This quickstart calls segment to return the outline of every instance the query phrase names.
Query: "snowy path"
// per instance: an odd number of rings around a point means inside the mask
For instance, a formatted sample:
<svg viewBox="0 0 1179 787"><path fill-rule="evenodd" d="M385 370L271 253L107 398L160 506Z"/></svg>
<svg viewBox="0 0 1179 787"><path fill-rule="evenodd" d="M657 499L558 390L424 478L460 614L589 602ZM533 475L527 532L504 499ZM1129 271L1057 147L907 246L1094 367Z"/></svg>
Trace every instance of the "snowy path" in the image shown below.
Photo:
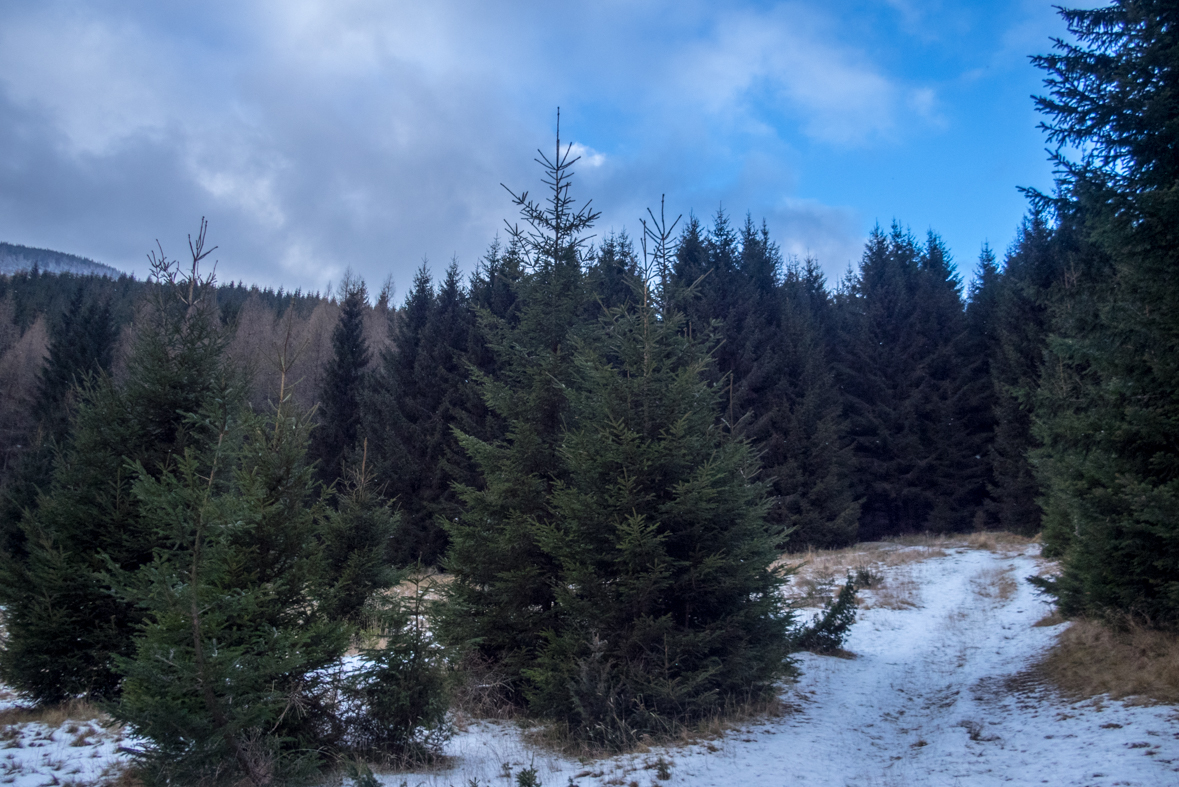
<svg viewBox="0 0 1179 787"><path fill-rule="evenodd" d="M804 675L783 697L794 710L787 715L732 732L722 740L660 750L584 765L525 748L512 726L479 725L454 739L448 749L457 760L455 769L433 774L383 775L384 784L429 785L513 785L504 775L503 763L515 769L532 765L545 787L604 785L811 785L829 787L884 785L1179 785L1179 717L1171 707L1129 707L1117 702L1068 703L1034 686L1011 687L1008 683L1051 643L1057 629L1033 626L1049 609L1023 578L1037 572L1033 549L1026 553L958 549L945 556L888 570L910 572L919 587L919 607L904 610L872 609L862 612L846 646L857 658L845 659L804 655L800 660ZM661 756L671 763L671 779L658 781L653 766Z"/></svg>

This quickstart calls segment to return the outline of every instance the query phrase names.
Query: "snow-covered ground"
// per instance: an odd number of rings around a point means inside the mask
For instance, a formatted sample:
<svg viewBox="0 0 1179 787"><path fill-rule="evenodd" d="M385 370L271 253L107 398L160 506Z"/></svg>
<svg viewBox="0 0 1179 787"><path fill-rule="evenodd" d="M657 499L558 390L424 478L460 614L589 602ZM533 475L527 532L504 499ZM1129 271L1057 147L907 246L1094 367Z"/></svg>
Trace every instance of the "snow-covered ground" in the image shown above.
<svg viewBox="0 0 1179 787"><path fill-rule="evenodd" d="M121 733L108 730L93 720L66 719L63 723L50 725L39 722L6 725L0 728L0 785L15 785L22 787L45 785L97 785L114 778L122 766L123 755L117 751L123 737ZM12 699L0 699L0 707L5 709L13 707Z"/></svg>
<svg viewBox="0 0 1179 787"><path fill-rule="evenodd" d="M731 731L724 738L588 763L575 762L525 746L513 725L480 724L455 737L448 746L455 767L442 772L382 775L383 784L417 786L514 785L504 771L532 767L544 786L653 785L711 786L812 785L828 787L887 785L1179 785L1179 715L1176 708L1131 706L1118 702L1067 702L1019 676L1051 643L1059 628L1033 626L1051 609L1023 578L1038 572L1035 546L1001 553L965 548L884 571L909 573L915 585L917 606L899 610L877 607L861 612L846 646L855 659L802 655L802 677L783 693L786 715ZM671 778L661 781L656 765L663 759Z"/></svg>
<svg viewBox="0 0 1179 787"><path fill-rule="evenodd" d="M951 547L939 556L883 569L890 576L878 598L865 590L866 605L846 645L855 658L800 656L801 678L783 690L784 715L733 729L720 738L592 762L573 761L527 745L515 724L475 723L448 742L449 768L430 772L379 774L382 784L435 787L514 787L521 769L534 768L538 782L546 787L617 785L704 787L708 785L819 785L833 787L887 785L1179 785L1179 709L1167 706L1139 706L1105 700L1070 702L1032 680L1026 668L1049 646L1060 628L1035 625L1050 609L1023 578L1038 572L1035 545L1001 552ZM37 724L10 727L0 737L0 785L97 784L104 769L120 760L117 735L75 721L53 729ZM896 610L895 588L906 587L914 605Z"/></svg>

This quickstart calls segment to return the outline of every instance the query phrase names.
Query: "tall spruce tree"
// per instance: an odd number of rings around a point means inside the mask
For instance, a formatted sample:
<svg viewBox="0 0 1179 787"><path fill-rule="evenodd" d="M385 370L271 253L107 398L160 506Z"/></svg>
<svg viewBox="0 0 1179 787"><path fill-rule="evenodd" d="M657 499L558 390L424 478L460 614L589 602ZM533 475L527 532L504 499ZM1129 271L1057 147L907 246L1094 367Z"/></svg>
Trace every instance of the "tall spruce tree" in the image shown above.
<svg viewBox="0 0 1179 787"><path fill-rule="evenodd" d="M452 521L459 514L454 482L474 483L469 459L459 445L452 428L463 425L473 392L468 371L467 343L472 333L473 314L456 265L452 263L437 293L425 264L420 268L397 323L390 348L384 350L366 402L365 433L369 435L375 473L388 497L397 501L402 519L394 560L402 566L419 560L430 565L438 562L445 551L447 536L442 521Z"/></svg>
<svg viewBox="0 0 1179 787"><path fill-rule="evenodd" d="M827 312L831 307L820 267L814 260L788 265L782 286L780 328L777 351L781 358L767 431L769 435L759 444L767 476L776 500L769 516L776 527L789 532L786 545L791 549L844 547L856 541L861 504L853 498L850 475L853 458L841 398L831 367L832 351L824 334L824 324L831 319Z"/></svg>
<svg viewBox="0 0 1179 787"><path fill-rule="evenodd" d="M522 274L513 286L516 302L505 319L482 311L480 325L494 358L492 374L477 374L486 406L503 425L503 434L484 439L468 433L459 437L478 471L480 485L458 487L464 510L458 521L449 523L450 547L445 565L453 574L439 628L440 636L451 645L469 648L504 676L509 701L522 702L525 696L525 671L534 665L546 631L553 628L556 611L554 598L555 562L537 544L536 523L548 517L547 492L559 476L558 447L567 407L567 388L573 372L571 343L587 301L582 264L587 230L598 217L588 203L575 210L569 188L575 162L571 145L562 147L558 131L555 156L539 154L550 196L542 203L529 199L527 192L512 195L527 228L510 225L509 259L519 261Z"/></svg>
<svg viewBox="0 0 1179 787"><path fill-rule="evenodd" d="M863 499L860 529L862 539L913 531L962 529L969 525L975 512L966 506L961 490L978 483L981 450L965 439L958 357L966 323L955 273L939 240L931 234L924 248L895 222L889 235L877 228L870 237L859 272L843 297L839 368L855 455L856 496Z"/></svg>
<svg viewBox="0 0 1179 787"><path fill-rule="evenodd" d="M563 473L548 495L548 516L533 525L540 547L556 564L554 615L536 663L525 671L532 710L567 723L572 734L609 747L628 747L642 735L673 733L682 725L717 713L735 698L762 698L790 667L785 658L789 615L780 598L782 575L771 570L781 536L766 522L767 501L751 445L723 430L716 417L716 389L704 381L707 356L683 332L680 316L660 312L652 279L636 281L634 304L611 309L590 338L579 343L569 419L558 454Z"/></svg>
<svg viewBox="0 0 1179 787"><path fill-rule="evenodd" d="M961 531L971 528L985 499L989 464L984 457L990 440L990 403L985 366L985 355L976 358L969 354L976 349L972 343L962 296L962 285L949 252L936 234L930 231L919 259L919 280L917 301L921 338L927 353L921 361L925 378L921 392L924 424L923 447L929 458L924 477L916 480L927 489L933 504L925 527L936 532Z"/></svg>
<svg viewBox="0 0 1179 787"><path fill-rule="evenodd" d="M83 388L94 383L94 377L110 371L117 334L108 301L100 301L95 297L87 298L85 286L78 285L64 312L52 325L47 359L38 376L36 393L31 410L37 425L37 431L11 479L0 490L0 549L20 556L24 555L24 535L19 523L25 511L35 507L38 493L47 490L52 477L55 455L65 446L72 417Z"/></svg>
<svg viewBox="0 0 1179 787"><path fill-rule="evenodd" d="M639 264L632 242L626 232L616 234L612 233L604 238L600 246L592 254L586 275L590 296L588 307L592 311L620 307L635 298L630 283L638 273Z"/></svg>
<svg viewBox="0 0 1179 787"><path fill-rule="evenodd" d="M306 425L280 408L271 424L224 400L215 400L189 419L207 437L188 449L158 478L136 464L133 493L156 548L149 562L128 572L112 565L114 590L144 613L131 654L116 660L125 682L116 715L150 742L138 756L150 783L234 783L244 778L254 785L291 783L319 765L320 729L331 724L327 667L344 653L350 635L342 620L327 619L310 588L317 578L312 470L304 461Z"/></svg>
<svg viewBox="0 0 1179 787"><path fill-rule="evenodd" d="M997 345L991 366L995 403L995 431L989 455L992 466L992 481L986 506L987 522L1007 531L1031 535L1041 529L1040 488L1028 456L1038 443L1033 436L1033 409L1037 389L1040 383L1050 324L1050 305L1054 289L1063 283L1062 257L1060 245L1044 211L1035 209L1024 219L996 283L995 326Z"/></svg>
<svg viewBox="0 0 1179 787"><path fill-rule="evenodd" d="M116 658L124 689L113 715L134 727L147 744L136 754L148 784L293 784L346 757L391 758L431 753L445 711L437 663L427 642L413 633L399 601L374 595L400 578L389 570L388 551L396 517L372 490L365 464L356 468L334 511L325 507L307 455L309 416L296 410L286 382L291 358L283 351L278 401L269 417L257 416L231 398L218 398L188 418L196 431L208 432L158 477L136 464L133 489L145 526L155 531L152 561L130 571L109 565L111 590L143 611L131 656ZM361 617L387 641L365 651L351 671L338 666Z"/></svg>
<svg viewBox="0 0 1179 787"><path fill-rule="evenodd" d="M1179 352L1179 128L1173 120L1179 113L1179 8L1163 0L1119 0L1099 9L1061 10L1074 39L1056 41L1056 52L1034 59L1047 74L1048 95L1037 100L1050 139L1061 146L1054 158L1060 172L1057 212L1063 227L1077 226L1082 242L1092 245L1107 267L1109 278L1065 282L1069 303L1059 307L1037 417L1037 471L1044 488L1046 545L1063 553L1063 573L1054 587L1065 614L1096 613L1137 614L1161 626L1179 626Z"/></svg>
<svg viewBox="0 0 1179 787"><path fill-rule="evenodd" d="M828 367L829 348L825 332L829 306L818 268L810 263L804 276L797 271L784 275L782 259L764 224L757 228L750 216L735 234L723 212L718 212L712 231L705 235L697 219L690 218L678 240L667 283L667 302L685 313L688 336L717 338L715 381L722 389L719 411L725 422L751 439L761 458L775 501L769 515L774 524L795 533L790 543L797 547L844 544L854 540L858 510L848 486L848 453L839 397Z"/></svg>
<svg viewBox="0 0 1179 787"><path fill-rule="evenodd" d="M320 395L320 424L313 436L313 455L319 462L318 475L325 484L331 484L342 478L344 463L357 442L361 417L360 407L370 360L370 352L363 334L365 311L368 307L366 283L349 272L340 286L340 317L332 335L333 354L326 365Z"/></svg>
<svg viewBox="0 0 1179 787"><path fill-rule="evenodd" d="M59 443L66 437L71 407L70 398L90 377L110 370L117 334L112 317L109 303L87 298L83 287L79 285L62 316L51 331L48 357L38 379L37 397L33 405L33 413L45 438Z"/></svg>
<svg viewBox="0 0 1179 787"><path fill-rule="evenodd" d="M130 653L132 635L143 618L138 606L112 595L105 578L111 565L130 572L150 561L157 538L131 489L138 475L130 470L130 462L152 477L170 472L187 448L199 449L206 436L184 414L203 411L211 401L239 395L240 388L224 365L222 355L225 338L215 318L211 279L199 276L199 262L213 250L204 250L205 224L196 239L190 241L192 268L186 273L165 256L153 257L151 297L141 311L142 326L128 363L126 382L119 386L105 376L85 392L74 421L72 440L54 469L50 487L20 521L27 553L0 555L0 597L5 605L7 637L0 653L0 668L7 682L39 701L52 702L79 695L114 696L120 687L113 659Z"/></svg>
<svg viewBox="0 0 1179 787"><path fill-rule="evenodd" d="M984 243L970 288L966 311L966 331L963 336L960 373L963 377L963 423L968 439L978 452L974 487L969 491L968 504L975 512L973 521L976 528L994 527L996 523L989 494L995 488L992 455L995 438L996 410L997 402L993 368L1000 352L1001 340L999 325L1000 274L994 254L988 245Z"/></svg>

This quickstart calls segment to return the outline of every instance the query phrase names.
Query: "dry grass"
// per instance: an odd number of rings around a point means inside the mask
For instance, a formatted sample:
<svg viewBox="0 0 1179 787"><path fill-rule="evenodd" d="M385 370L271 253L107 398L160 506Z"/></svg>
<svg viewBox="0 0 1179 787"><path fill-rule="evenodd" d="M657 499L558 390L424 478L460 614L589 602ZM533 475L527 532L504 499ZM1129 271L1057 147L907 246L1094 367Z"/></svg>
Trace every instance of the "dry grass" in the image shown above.
<svg viewBox="0 0 1179 787"><path fill-rule="evenodd" d="M1076 621L1060 635L1056 644L1037 666L1037 671L1048 681L1066 694L1081 697L1107 695L1115 699L1134 698L1142 702L1179 703L1179 634L1151 630L1135 622L1118 629L1096 620L1081 619Z"/></svg>
<svg viewBox="0 0 1179 787"><path fill-rule="evenodd" d="M818 606L836 595L849 574L860 578L862 587L873 592L859 596L859 605L863 608L882 607L892 609L912 608L919 604L919 586L905 567L932 558L942 557L947 554L943 546L919 544L904 545L894 542L872 542L837 550L809 550L805 553L787 554L779 562L783 565L792 566L797 570L787 588L788 599L802 606Z"/></svg>
<svg viewBox="0 0 1179 787"><path fill-rule="evenodd" d="M859 606L865 609L880 608L898 610L918 607L920 603L920 587L908 571L902 570L894 573L876 590L869 596L861 597Z"/></svg>
<svg viewBox="0 0 1179 787"><path fill-rule="evenodd" d="M863 573L876 579L865 586L882 592L890 583L891 570L928 559L945 556L946 552L940 548L924 549L907 549L890 542L874 542L837 550L814 550L782 556L778 564L796 567L796 572L789 585L788 592L791 597L801 600L823 599L836 593L848 574Z"/></svg>
<svg viewBox="0 0 1179 787"><path fill-rule="evenodd" d="M763 698L729 702L706 718L689 723L673 722L667 732L655 735L644 734L622 751L631 754L643 754L651 752L655 747L676 747L703 744L741 733L753 734L755 727L768 724L772 720L798 712L800 708L783 700L774 692ZM532 726L524 733L524 739L533 746L553 752L567 758L589 762L606 759L620 753L617 749L598 745L571 734L569 730L558 724L533 723L525 719L517 719L519 724Z"/></svg>
<svg viewBox="0 0 1179 787"><path fill-rule="evenodd" d="M8 727L16 724L41 723L52 728L60 727L68 721L80 722L93 721L99 724L109 724L110 720L109 716L88 702L81 700L74 700L58 705L27 707L16 707L0 710L0 727ZM75 723L68 732L75 734L82 728Z"/></svg>
<svg viewBox="0 0 1179 787"><path fill-rule="evenodd" d="M111 763L100 776L97 787L145 787L136 767L120 763Z"/></svg>
<svg viewBox="0 0 1179 787"><path fill-rule="evenodd" d="M1013 576L1014 568L1012 567L1001 569L997 568L983 571L970 580L971 587L979 595L985 598L1006 601L1014 595L1018 587L1018 583Z"/></svg>
<svg viewBox="0 0 1179 787"><path fill-rule="evenodd" d="M901 536L888 542L904 546L918 546L936 549L953 549L957 548L982 549L999 553L1008 553L1021 551L1038 540L1002 531L980 531L967 534L916 534Z"/></svg>
<svg viewBox="0 0 1179 787"><path fill-rule="evenodd" d="M870 577L876 580L862 585L873 592L860 597L861 608L905 609L919 606L920 588L906 567L930 559L946 556L951 550L982 549L1005 555L1021 554L1035 540L1005 532L978 532L967 534L942 535L932 534L912 534L885 541L863 543L839 550L811 550L783 555L777 564L796 570L786 590L789 599L801 606L819 606L838 592L848 574ZM1018 585L1013 578L999 571L994 577L981 578L978 592L1007 600Z"/></svg>
<svg viewBox="0 0 1179 787"><path fill-rule="evenodd" d="M520 710L509 701L509 682L489 662L475 653L469 653L453 672L450 699L450 706L453 722L457 728L464 730L469 720L480 719L508 720L518 716Z"/></svg>

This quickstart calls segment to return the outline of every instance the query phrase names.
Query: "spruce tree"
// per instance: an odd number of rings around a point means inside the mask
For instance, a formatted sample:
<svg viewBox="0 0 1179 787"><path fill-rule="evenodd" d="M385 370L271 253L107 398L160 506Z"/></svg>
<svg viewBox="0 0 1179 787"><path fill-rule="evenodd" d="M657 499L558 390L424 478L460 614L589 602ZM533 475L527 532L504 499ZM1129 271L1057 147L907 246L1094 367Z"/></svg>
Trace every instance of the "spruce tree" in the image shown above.
<svg viewBox="0 0 1179 787"><path fill-rule="evenodd" d="M715 382L722 390L719 413L728 425L748 437L760 455L775 502L769 515L774 524L792 532L790 547L833 546L854 540L858 510L848 485L848 452L839 396L829 369L830 352L826 335L830 306L817 266L809 262L805 281L797 271L787 272L765 225L757 227L749 216L739 231L734 232L722 210L706 235L696 219L690 218L678 240L667 281L667 302L685 313L688 336L717 338Z"/></svg>
<svg viewBox="0 0 1179 787"><path fill-rule="evenodd" d="M402 518L394 561L403 566L418 561L433 565L440 560L446 549L446 531L440 521L452 521L459 514L454 482L473 483L469 459L459 446L452 428L466 424L464 415L474 394L467 368L467 343L471 335L473 316L456 264L452 263L437 293L425 264L419 269L396 326L391 347L384 351L366 402L365 431L371 438L374 471L388 497L396 501Z"/></svg>
<svg viewBox="0 0 1179 787"><path fill-rule="evenodd" d="M257 416L229 398L219 398L189 420L207 435L157 478L136 464L134 490L145 525L156 532L153 560L131 572L109 565L111 589L144 612L131 655L116 659L124 690L113 715L134 727L147 745L136 755L150 784L289 784L301 781L342 758L361 756L384 762L411 754L433 754L429 747L444 739L444 697L436 658L425 638L415 633L399 599L377 595L400 578L389 570L388 550L397 519L374 493L364 463L354 470L335 511L324 505L307 456L309 418L296 412L286 382L290 359L284 353L278 402L269 418ZM387 641L363 650L361 661L346 671L340 662L361 620Z"/></svg>
<svg viewBox="0 0 1179 787"><path fill-rule="evenodd" d="M1047 73L1048 95L1037 99L1050 140L1058 144L1059 198L1054 201L1061 226L1078 231L1081 243L1095 249L1080 256L1099 262L1064 282L1044 374L1035 432L1044 445L1036 453L1037 472L1044 489L1046 545L1063 553L1063 572L1055 588L1065 614L1091 613L1136 614L1160 626L1179 626L1179 459L1179 370L1179 156L1179 130L1173 120L1179 113L1179 9L1162 0L1119 0L1103 8L1061 11L1074 38L1056 41L1056 52L1034 59Z"/></svg>
<svg viewBox="0 0 1179 787"><path fill-rule="evenodd" d="M863 500L859 536L869 539L911 531L964 529L970 525L974 512L964 491L978 489L982 450L968 439L964 417L959 357L966 325L955 272L940 241L932 233L923 247L896 223L887 235L877 227L870 237L859 272L842 298L838 372L855 451L855 494Z"/></svg>
<svg viewBox="0 0 1179 787"><path fill-rule="evenodd" d="M590 256L590 264L586 273L590 296L589 309L592 311L619 307L630 301L634 296L630 283L638 272L638 263L633 244L626 232L609 234Z"/></svg>
<svg viewBox="0 0 1179 787"><path fill-rule="evenodd" d="M48 356L38 376L37 391L30 409L38 427L12 478L0 489L0 549L20 557L24 555L24 535L19 523L25 511L35 507L38 494L50 486L56 453L63 449L68 437L70 421L83 388L94 383L94 378L110 370L117 333L111 314L109 303L87 298L85 287L78 285L64 312L51 328Z"/></svg>
<svg viewBox="0 0 1179 787"><path fill-rule="evenodd" d="M139 504L132 493L131 462L153 477L170 471L187 448L198 448L206 436L184 414L202 411L210 402L240 392L221 359L225 339L214 317L210 278L200 277L199 262L213 250L204 249L205 225L191 245L192 269L185 273L170 259L154 256L150 301L142 308L142 326L128 364L126 383L118 385L105 376L85 392L73 424L73 439L54 468L51 485L20 521L27 552L0 556L0 597L5 605L7 637L0 655L0 670L9 684L39 701L54 702L80 695L111 697L120 691L113 658L130 653L131 637L143 616L135 605L111 595L105 576L110 565L129 572L151 560L157 537L142 518Z"/></svg>
<svg viewBox="0 0 1179 787"><path fill-rule="evenodd" d="M87 302L83 287L79 286L62 316L51 331L48 358L39 376L37 397L33 405L33 412L45 439L60 442L65 438L69 421L72 393L93 376L110 370L117 334L108 303L92 299Z"/></svg>
<svg viewBox="0 0 1179 787"><path fill-rule="evenodd" d="M478 472L479 484L457 487L464 510L457 521L448 523L450 546L445 565L453 574L439 626L440 637L450 645L472 651L504 676L509 701L522 702L525 695L524 671L534 664L546 630L553 628L555 563L537 544L534 523L547 516L547 494L559 470L557 452L567 406L567 388L573 372L571 343L587 301L581 262L588 237L584 234L598 216L587 203L577 209L569 190L575 161L570 144L562 148L558 131L555 157L539 154L550 196L542 204L529 199L527 192L512 195L527 228L510 225L509 264L523 271L513 287L515 303L503 318L484 310L479 323L493 357L493 374L476 374L487 409L502 425L502 433L481 437L466 432L459 438Z"/></svg>
<svg viewBox="0 0 1179 787"><path fill-rule="evenodd" d="M995 326L997 345L991 366L995 403L995 430L989 456L992 466L992 480L987 505L987 521L1004 530L1030 535L1040 531L1042 511L1037 500L1041 490L1028 456L1037 445L1032 430L1034 401L1040 381L1050 322L1050 304L1054 288L1063 283L1060 246L1043 210L1035 210L1025 218L996 283Z"/></svg>
<svg viewBox="0 0 1179 787"><path fill-rule="evenodd" d="M852 495L850 475L853 458L840 395L830 363L833 354L824 335L824 323L831 318L825 313L831 308L820 268L813 259L787 267L782 286L780 327L777 350L781 359L767 431L769 436L759 444L767 477L776 500L769 517L777 527L788 532L786 546L792 549L845 547L857 540L860 505Z"/></svg>
<svg viewBox="0 0 1179 787"><path fill-rule="evenodd" d="M317 765L318 730L328 716L325 668L342 655L349 637L343 622L326 619L307 593L315 578L314 519L307 502L314 482L303 460L305 427L280 410L271 425L218 401L210 409L192 415L192 421L209 432L201 451L190 448L158 479L137 465L133 493L157 545L151 561L129 573L112 566L115 590L145 613L131 655L118 660L124 690L115 715L149 741L139 759L150 783L232 783L244 778L254 785L291 782Z"/></svg>
<svg viewBox="0 0 1179 787"><path fill-rule="evenodd" d="M685 330L688 336L703 339L709 335L714 317L712 310L703 305L701 291L706 285L711 285L712 269L709 262L705 239L706 232L699 220L690 213L675 246L674 260L670 264L671 274L663 285L670 307L677 309L685 316Z"/></svg>
<svg viewBox="0 0 1179 787"><path fill-rule="evenodd" d="M320 393L320 424L313 437L313 454L319 463L318 475L325 484L333 483L342 477L344 462L357 443L360 421L360 403L366 381L370 355L364 335L364 315L367 308L367 289L362 279L356 278L349 271L340 287L341 304L339 320L332 334L333 353L326 366Z"/></svg>
<svg viewBox="0 0 1179 787"><path fill-rule="evenodd" d="M642 734L672 734L682 725L718 713L730 700L765 697L790 666L785 658L789 615L780 598L781 575L771 570L780 536L766 522L767 501L751 445L730 435L716 419L716 389L704 381L707 356L683 334L681 317L660 312L650 278L637 282L633 307L617 307L604 316L592 337L579 343L569 422L560 446L561 480L551 487L547 507L553 514L532 523L540 548L556 562L554 613L536 664L525 671L533 711L567 723L572 734L609 747L631 746Z"/></svg>
<svg viewBox="0 0 1179 787"><path fill-rule="evenodd" d="M920 335L927 353L921 360L924 377L920 396L923 424L923 450L929 458L923 477L915 479L932 503L925 527L936 532L961 531L971 528L985 499L988 464L984 459L990 439L989 423L990 403L986 393L985 357L971 358L972 345L962 295L962 284L950 255L939 237L930 231L920 257L917 299Z"/></svg>
<svg viewBox="0 0 1179 787"><path fill-rule="evenodd" d="M424 347L428 325L436 308L433 281L424 262L415 275L404 304L389 325L391 341L381 354L364 398L363 429L370 446L374 474L383 494L401 509L403 535L398 541L405 553L393 556L396 562L403 565L416 559L424 549L433 554L423 537L433 524L420 495L424 479L429 473L426 436L433 413L433 397L437 389L428 378L428 364Z"/></svg>
<svg viewBox="0 0 1179 787"><path fill-rule="evenodd" d="M999 323L1000 274L993 251L984 243L970 288L966 311L966 331L963 336L960 373L963 377L962 401L963 405L963 424L970 446L978 452L973 488L968 491L968 505L975 510L973 521L976 528L994 527L997 523L991 511L993 504L989 495L995 487L991 454L995 440L996 408L997 402L993 368L999 355L1001 343Z"/></svg>

